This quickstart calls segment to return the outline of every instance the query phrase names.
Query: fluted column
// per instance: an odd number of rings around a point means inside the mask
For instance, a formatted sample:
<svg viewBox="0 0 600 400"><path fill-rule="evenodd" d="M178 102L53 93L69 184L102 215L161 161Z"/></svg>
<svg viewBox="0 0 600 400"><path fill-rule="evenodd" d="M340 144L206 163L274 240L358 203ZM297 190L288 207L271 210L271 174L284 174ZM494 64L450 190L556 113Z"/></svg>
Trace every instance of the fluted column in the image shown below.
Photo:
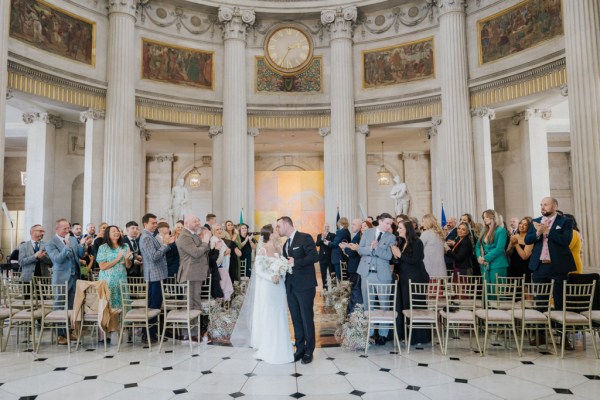
<svg viewBox="0 0 600 400"><path fill-rule="evenodd" d="M523 173L525 190L526 206L523 211L525 215L538 215L540 210L540 202L542 198L551 195L550 188L550 177L548 157L548 145L546 121L551 118L551 110L529 109L518 114L513 117L513 125L519 125L521 132L521 140L522 158L525 164Z"/></svg>
<svg viewBox="0 0 600 400"><path fill-rule="evenodd" d="M328 28L330 33L331 87L331 133L324 138L324 152L325 178L325 219L334 226L336 214L336 209L339 205L340 215L350 217L358 215L357 165L355 129L353 54L353 25L357 17L357 7L352 6L321 11L321 23Z"/></svg>
<svg viewBox="0 0 600 400"><path fill-rule="evenodd" d="M101 110L90 109L80 113L80 121L85 123L85 148L84 171L83 204L83 227L89 223L100 224L102 219L103 183L104 156L105 112Z"/></svg>
<svg viewBox="0 0 600 400"><path fill-rule="evenodd" d="M491 143L490 121L495 118L495 111L486 107L481 107L471 110L473 134L474 156L476 199L476 204L475 215L478 215L485 210L494 208L493 175Z"/></svg>
<svg viewBox="0 0 600 400"><path fill-rule="evenodd" d="M172 178L173 176L173 171L174 153L165 153L163 154L158 154L148 157L149 164L148 173L148 179L151 179L153 192L156 196L158 204L152 208L152 212L156 214L160 217L166 218L170 225L174 226L180 216L175 216L171 207L171 199L172 187L176 185Z"/></svg>
<svg viewBox="0 0 600 400"><path fill-rule="evenodd" d="M143 118L136 118L135 124L138 129L133 130L136 138L139 138L139 144L135 150L133 162L134 170L137 174L135 178L139 180L138 190L140 194L138 202L134 202L133 207L133 215L142 217L146 212L146 202L147 198L146 189L147 165L146 144L151 138L151 134L146 125L146 120Z"/></svg>
<svg viewBox="0 0 600 400"><path fill-rule="evenodd" d="M350 215L347 217L352 218L360 217L364 219L368 216L363 214L363 209L365 214L368 212L368 195L367 172L367 162L366 139L370 134L370 130L368 125L358 125L356 131L356 157L357 179L358 207L358 214Z"/></svg>
<svg viewBox="0 0 600 400"><path fill-rule="evenodd" d="M3 201L4 166L5 142L6 103L7 87L7 80L8 76L7 71L7 61L8 47L9 27L10 1L1 1L0 4L0 205ZM0 230L2 227L2 218L0 218Z"/></svg>
<svg viewBox="0 0 600 400"><path fill-rule="evenodd" d="M223 170L222 172L223 164L223 128L220 126L211 126L209 129L209 136L212 142L212 210L206 210L209 212L213 213L217 216L217 220L220 221L224 220L222 212L222 188Z"/></svg>
<svg viewBox="0 0 600 400"><path fill-rule="evenodd" d="M28 125L27 138L27 159L26 164L27 178L25 190L25 236L29 238L29 228L35 224L43 224L48 231L54 227L54 187L55 175L63 173L55 164L56 130L62 127L63 123L61 117L45 113L25 113L22 120ZM69 217L62 214L60 217Z"/></svg>
<svg viewBox="0 0 600 400"><path fill-rule="evenodd" d="M433 213L437 218L441 218L441 205L443 200L442 195L442 188L445 182L444 176L442 172L442 165L441 158L443 155L443 151L440 151L440 139L438 133L442 121L440 116L434 116L431 120L431 126L427 128L426 135L430 143L430 159L431 181L431 194L432 201L431 208Z"/></svg>
<svg viewBox="0 0 600 400"><path fill-rule="evenodd" d="M244 210L244 221L250 228L256 231L258 227L254 227L255 190L255 139L259 134L260 132L258 128L248 128L248 165L246 173L248 184L248 208Z"/></svg>
<svg viewBox="0 0 600 400"><path fill-rule="evenodd" d="M570 117L574 200L576 217L585 238L583 242L584 255L583 259L586 266L600 266L600 231L597 226L600 221L600 161L600 112L600 23L600 5L597 0L563 0L565 27L565 40Z"/></svg>
<svg viewBox="0 0 600 400"><path fill-rule="evenodd" d="M249 163L247 124L246 61L246 29L255 23L255 15L253 10L227 7L219 7L218 16L223 28L224 49L223 74L223 151L220 155L226 161L222 163L222 196L221 201L223 214L218 216L219 220L239 218L240 209L247 210L249 200L248 180L240 179L239 166L245 166Z"/></svg>
<svg viewBox="0 0 600 400"><path fill-rule="evenodd" d="M107 69L108 86L106 100L104 163L103 218L108 223L123 226L127 221L140 218L138 197L144 197L145 193L139 193L141 174L139 168L132 168L132 161L139 158L140 138L135 125L135 79L136 64L135 15L137 0L108 0L109 23Z"/></svg>
<svg viewBox="0 0 600 400"><path fill-rule="evenodd" d="M441 189L446 215L460 215L467 212L475 213L474 167L470 109L469 105L468 74L466 39L466 26L465 0L438 0L440 29L439 36L440 62L438 63L441 79L442 113L443 123L441 127L439 139L440 143L442 168L446 182Z"/></svg>

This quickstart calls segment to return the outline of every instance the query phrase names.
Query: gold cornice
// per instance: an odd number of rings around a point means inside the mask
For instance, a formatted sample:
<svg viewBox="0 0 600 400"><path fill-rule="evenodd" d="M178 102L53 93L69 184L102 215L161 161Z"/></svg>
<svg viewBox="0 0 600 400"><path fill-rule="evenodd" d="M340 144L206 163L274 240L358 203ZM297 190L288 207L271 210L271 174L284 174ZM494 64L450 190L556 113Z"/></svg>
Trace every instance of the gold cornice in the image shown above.
<svg viewBox="0 0 600 400"><path fill-rule="evenodd" d="M248 127L262 129L318 129L326 126L330 126L330 114L312 114L280 115L273 115L273 113L262 113L258 115L248 115Z"/></svg>
<svg viewBox="0 0 600 400"><path fill-rule="evenodd" d="M171 103L158 100L154 100L136 97L136 118L142 118L152 121L163 122L189 126L222 126L222 113L220 109L205 107Z"/></svg>
<svg viewBox="0 0 600 400"><path fill-rule="evenodd" d="M386 124L410 121L427 119L441 114L441 101L438 99L431 101L419 101L397 106L384 109L369 109L362 111L357 111L356 116L356 125L373 125Z"/></svg>

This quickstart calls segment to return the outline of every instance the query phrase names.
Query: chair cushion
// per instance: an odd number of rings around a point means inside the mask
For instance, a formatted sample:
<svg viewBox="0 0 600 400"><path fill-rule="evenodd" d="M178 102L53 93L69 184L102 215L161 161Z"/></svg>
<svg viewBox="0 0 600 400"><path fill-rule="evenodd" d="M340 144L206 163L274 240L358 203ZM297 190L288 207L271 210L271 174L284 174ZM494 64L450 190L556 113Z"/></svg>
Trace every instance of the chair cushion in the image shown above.
<svg viewBox="0 0 600 400"><path fill-rule="evenodd" d="M412 323L419 322L435 322L437 319L437 314L434 310L418 309L412 309ZM411 319L411 310L407 309L402 311L403 315L407 318Z"/></svg>
<svg viewBox="0 0 600 400"><path fill-rule="evenodd" d="M12 316L13 321L14 320L29 320L32 318L32 314L31 310L21 310ZM41 319L45 312L41 309L37 309L33 311L33 319Z"/></svg>
<svg viewBox="0 0 600 400"><path fill-rule="evenodd" d="M131 306L134 307L142 307L146 306L147 302L147 299L137 299L139 300L134 300L131 302Z"/></svg>
<svg viewBox="0 0 600 400"><path fill-rule="evenodd" d="M10 317L11 316L10 311L10 309L6 308L0 308L0 320L3 320ZM13 313L14 315L14 312Z"/></svg>
<svg viewBox="0 0 600 400"><path fill-rule="evenodd" d="M563 320L563 311L551 311L550 314L551 319L558 322L562 324L566 323L569 324L588 324L588 320L585 316L578 313L572 312L566 312L566 321ZM545 315L549 314L546 311Z"/></svg>
<svg viewBox="0 0 600 400"><path fill-rule="evenodd" d="M515 309L514 313L515 319L523 320L526 322L538 323L543 323L547 321L547 317L541 312L537 310L531 309L525 309L523 314L523 309ZM524 314L524 319L523 317Z"/></svg>
<svg viewBox="0 0 600 400"><path fill-rule="evenodd" d="M487 318L488 322L512 322L511 314L505 310L487 309ZM478 309L475 313L477 317L482 319L486 319L486 310L482 309Z"/></svg>
<svg viewBox="0 0 600 400"><path fill-rule="evenodd" d="M489 300L488 303L488 308L492 309L507 310L514 308L514 304L512 302L506 301L493 300Z"/></svg>
<svg viewBox="0 0 600 400"><path fill-rule="evenodd" d="M44 317L44 321L47 322L63 322L68 318L70 319L72 314L72 310L55 310L57 311L52 311Z"/></svg>
<svg viewBox="0 0 600 400"><path fill-rule="evenodd" d="M395 321L396 315L395 311L389 310L370 310L369 315L370 322L386 322Z"/></svg>
<svg viewBox="0 0 600 400"><path fill-rule="evenodd" d="M140 321L144 321L146 318L146 313L145 309L141 308L136 308L138 309L133 309L129 311L125 314L124 320L133 321L131 320ZM149 320L157 316L161 313L161 309L147 309L147 316Z"/></svg>
<svg viewBox="0 0 600 400"><path fill-rule="evenodd" d="M172 310L167 313L166 321L188 321L188 317L187 312L186 310ZM199 310L190 310L189 315L189 320L192 320L197 318L203 313Z"/></svg>
<svg viewBox="0 0 600 400"><path fill-rule="evenodd" d="M591 313L591 318L594 323L600 323L600 310L592 310Z"/></svg>
<svg viewBox="0 0 600 400"><path fill-rule="evenodd" d="M450 322L457 323L462 323L460 322L469 323L474 323L474 315L472 311L466 310L460 310L456 312L448 312L443 310L440 313L444 319Z"/></svg>

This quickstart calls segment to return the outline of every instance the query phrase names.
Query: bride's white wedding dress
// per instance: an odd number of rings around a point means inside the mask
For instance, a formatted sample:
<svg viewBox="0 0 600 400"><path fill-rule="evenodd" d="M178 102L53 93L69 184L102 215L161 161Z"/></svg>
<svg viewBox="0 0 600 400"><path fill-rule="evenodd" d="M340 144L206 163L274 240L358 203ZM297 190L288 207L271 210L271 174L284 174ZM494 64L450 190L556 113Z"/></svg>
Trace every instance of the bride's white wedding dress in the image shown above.
<svg viewBox="0 0 600 400"><path fill-rule="evenodd" d="M234 347L251 347L256 349L254 357L271 364L281 364L293 362L293 353L288 320L288 311L284 277L280 277L279 285L270 280L272 275L263 270L265 265L270 265L275 259L275 253L268 255L265 246L259 246L253 270L246 297L237 322L231 337L231 342Z"/></svg>

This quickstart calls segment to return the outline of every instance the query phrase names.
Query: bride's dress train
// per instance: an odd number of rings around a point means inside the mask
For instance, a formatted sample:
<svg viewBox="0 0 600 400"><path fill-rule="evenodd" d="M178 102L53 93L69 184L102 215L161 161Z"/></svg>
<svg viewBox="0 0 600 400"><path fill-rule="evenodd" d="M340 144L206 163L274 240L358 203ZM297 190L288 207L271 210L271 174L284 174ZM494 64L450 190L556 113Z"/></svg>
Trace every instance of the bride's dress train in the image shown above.
<svg viewBox="0 0 600 400"><path fill-rule="evenodd" d="M293 352L288 321L288 311L284 277L280 278L279 284L272 283L271 274L264 272L264 265L270 265L276 258L267 256L265 250L261 249L260 254L256 256L254 268L242 309L231 337L231 342L234 347L245 347L249 346L256 349L254 357L271 364L281 364L293 362Z"/></svg>

